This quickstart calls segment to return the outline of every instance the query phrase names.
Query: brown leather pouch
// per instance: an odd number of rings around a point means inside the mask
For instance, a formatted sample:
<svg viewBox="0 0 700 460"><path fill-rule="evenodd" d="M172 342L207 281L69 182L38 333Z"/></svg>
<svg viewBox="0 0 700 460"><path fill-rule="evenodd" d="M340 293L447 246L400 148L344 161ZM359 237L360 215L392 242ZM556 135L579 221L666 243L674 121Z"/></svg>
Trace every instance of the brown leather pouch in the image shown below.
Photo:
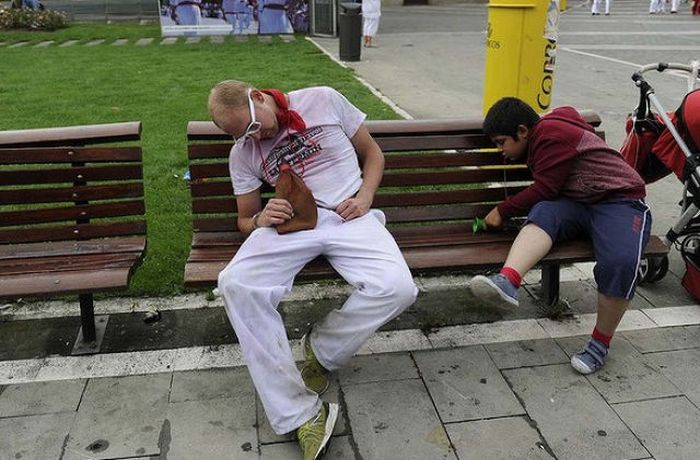
<svg viewBox="0 0 700 460"><path fill-rule="evenodd" d="M293 171L289 165L285 163L280 166L280 174L276 184L275 193L276 198L286 199L292 206L294 215L291 219L280 225L275 226L279 234L284 234L302 230L307 230L315 228L317 221L317 209L314 197L311 192L300 177Z"/></svg>

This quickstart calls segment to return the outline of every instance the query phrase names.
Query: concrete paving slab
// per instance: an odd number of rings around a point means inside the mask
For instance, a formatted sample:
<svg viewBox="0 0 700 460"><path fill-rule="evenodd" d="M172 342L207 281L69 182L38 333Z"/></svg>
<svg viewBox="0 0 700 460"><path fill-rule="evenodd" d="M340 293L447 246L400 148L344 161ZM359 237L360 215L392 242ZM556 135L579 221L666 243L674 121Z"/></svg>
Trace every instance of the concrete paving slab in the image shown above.
<svg viewBox="0 0 700 460"><path fill-rule="evenodd" d="M8 46L8 48L17 48L25 46L29 44L29 42L25 41L21 41Z"/></svg>
<svg viewBox="0 0 700 460"><path fill-rule="evenodd" d="M242 405L246 401L253 401L255 397L255 390L247 368L240 367L229 369L218 369L178 372L174 372L170 396L170 403L225 398L240 398Z"/></svg>
<svg viewBox="0 0 700 460"><path fill-rule="evenodd" d="M149 45L154 42L154 38L150 37L148 38L141 38L139 39L134 43L138 46L144 46Z"/></svg>
<svg viewBox="0 0 700 460"><path fill-rule="evenodd" d="M122 46L126 45L129 41L128 39L117 39L110 45L115 46Z"/></svg>
<svg viewBox="0 0 700 460"><path fill-rule="evenodd" d="M292 432L281 435L276 434L270 426L260 399L257 397L257 414L258 434L259 442L264 445L268 444L284 442L296 442L296 432ZM350 428L347 418L347 414L339 383L337 378L332 378L328 390L320 397L326 402L332 402L340 404L340 414L335 426L333 434L335 436L346 435L350 434Z"/></svg>
<svg viewBox="0 0 700 460"><path fill-rule="evenodd" d="M369 339L357 353L359 355L378 353L384 353L397 352L411 350L417 350L432 349L431 343L425 335L419 330L412 329L410 330L386 331L377 332L369 338Z"/></svg>
<svg viewBox="0 0 700 460"><path fill-rule="evenodd" d="M661 328L645 331L626 331L621 334L628 340L642 353L678 350L698 347L700 343L700 326L683 326L667 328Z"/></svg>
<svg viewBox="0 0 700 460"><path fill-rule="evenodd" d="M302 460L302 454L296 442L286 442L277 444L263 445L260 449L260 460ZM338 436L332 438L329 449L324 458L331 459L354 459L358 458L354 450L351 436Z"/></svg>
<svg viewBox="0 0 700 460"><path fill-rule="evenodd" d="M535 423L538 429L557 458L573 459L642 458L650 456L633 434L620 420L617 415L584 377L576 374L569 364L505 370L503 374Z"/></svg>
<svg viewBox="0 0 700 460"><path fill-rule="evenodd" d="M525 412L503 378L498 369L482 346L474 346L453 350L446 350L414 353L414 357L430 394L443 422L453 422L524 414Z"/></svg>
<svg viewBox="0 0 700 460"><path fill-rule="evenodd" d="M86 382L85 380L70 380L65 381L30 383L18 385L8 385L0 395L0 417L6 417L36 415L63 412L73 412L77 410Z"/></svg>
<svg viewBox="0 0 700 460"><path fill-rule="evenodd" d="M236 35L234 38L234 42L237 43L244 43L249 41L249 36L247 35Z"/></svg>
<svg viewBox="0 0 700 460"><path fill-rule="evenodd" d="M224 42L224 37L220 36L211 36L210 35L209 40L212 44L223 44Z"/></svg>
<svg viewBox="0 0 700 460"><path fill-rule="evenodd" d="M272 38L271 36L263 35L259 35L258 38L258 42L266 44L271 44L272 42Z"/></svg>
<svg viewBox="0 0 700 460"><path fill-rule="evenodd" d="M73 46L79 42L79 40L68 40L57 46L60 48L70 47Z"/></svg>
<svg viewBox="0 0 700 460"><path fill-rule="evenodd" d="M185 41L185 44L189 45L192 44L197 44L201 42L201 37L187 37Z"/></svg>
<svg viewBox="0 0 700 460"><path fill-rule="evenodd" d="M684 393L688 399L700 408L700 348L694 349L646 354L645 359L660 369L660 371Z"/></svg>
<svg viewBox="0 0 700 460"><path fill-rule="evenodd" d="M690 305L686 306L671 307L647 309L643 312L652 319L658 326L665 327L687 325L700 324L700 305Z"/></svg>
<svg viewBox="0 0 700 460"><path fill-rule="evenodd" d="M484 345L491 358L499 369L536 366L543 365L567 363L570 359L553 339L540 339L536 340L530 340L491 344Z"/></svg>
<svg viewBox="0 0 700 460"><path fill-rule="evenodd" d="M174 45L177 41L178 37L166 37L161 40L160 45Z"/></svg>
<svg viewBox="0 0 700 460"><path fill-rule="evenodd" d="M402 381L379 382L351 385L344 389L349 420L353 431L353 438L357 447L355 458L367 460L406 459L417 460L431 459L436 460L456 458L444 429L431 402L430 397L421 381L415 380L400 380Z"/></svg>
<svg viewBox="0 0 700 460"><path fill-rule="evenodd" d="M44 363L44 359L38 359L36 360L27 360L5 361L0 363L0 384L24 383L33 381Z"/></svg>
<svg viewBox="0 0 700 460"><path fill-rule="evenodd" d="M64 443L76 414L72 413L60 413L55 414L9 418L0 418L0 459L57 459L61 458Z"/></svg>
<svg viewBox="0 0 700 460"><path fill-rule="evenodd" d="M346 367L338 371L338 378L343 386L361 383L394 380L415 379L419 378L418 371L410 355L406 353L393 353L391 354L382 354L367 356L358 356L353 358Z"/></svg>
<svg viewBox="0 0 700 460"><path fill-rule="evenodd" d="M90 47L99 45L105 42L105 39L97 39L90 41L84 45Z"/></svg>
<svg viewBox="0 0 700 460"><path fill-rule="evenodd" d="M697 459L700 448L700 439L697 434L700 433L700 409L693 405L684 397L671 398L635 402L613 405L614 409L639 438L646 448L656 460L673 459Z"/></svg>
<svg viewBox="0 0 700 460"><path fill-rule="evenodd" d="M529 340L547 338L549 334L533 319L526 320L515 320L503 322L457 326L443 328L429 334L428 337L435 348L448 348L485 343L503 342L519 340Z"/></svg>
<svg viewBox="0 0 700 460"><path fill-rule="evenodd" d="M482 420L450 424L446 425L446 429L460 460L505 459L533 460L537 459L541 460L553 458L548 452L537 431L528 423L524 417L510 417L488 420Z"/></svg>
<svg viewBox="0 0 700 460"><path fill-rule="evenodd" d="M562 320L539 319L537 321L548 334L550 336L555 338L560 337L567 337L587 334L591 333L595 325L596 319L596 314L592 313L590 314L582 314ZM624 316L618 328L618 332L641 329L650 329L656 327L655 323L641 311L637 310L628 310Z"/></svg>
<svg viewBox="0 0 700 460"><path fill-rule="evenodd" d="M165 426L169 425L169 432L164 428L161 438L161 458L214 460L227 458L244 459L258 459L257 446L255 404L254 398L249 398L245 401L240 398L219 398L214 399L177 403L168 405Z"/></svg>
<svg viewBox="0 0 700 460"><path fill-rule="evenodd" d="M288 43L294 42L296 39L294 35L280 35L279 37L283 42Z"/></svg>
<svg viewBox="0 0 700 460"><path fill-rule="evenodd" d="M154 375L95 379L89 381L68 440L64 460L82 460L87 456L97 459L106 459L122 457L158 455L160 450L161 437L167 435L167 429L165 425L168 396L171 382L171 374L152 374Z"/></svg>
<svg viewBox="0 0 700 460"><path fill-rule="evenodd" d="M603 368L595 373L586 377L608 403L617 403L680 395L680 391L656 366L652 364L623 337L615 337L611 343L610 353ZM570 356L582 349L589 337L583 336L572 338L562 338L556 340L566 352Z"/></svg>
<svg viewBox="0 0 700 460"><path fill-rule="evenodd" d="M34 48L44 48L49 46L55 42L52 40L45 40L47 41L43 41L35 45L34 44Z"/></svg>
<svg viewBox="0 0 700 460"><path fill-rule="evenodd" d="M680 278L672 273L668 273L663 279L655 283L648 285L641 285L637 287L637 294L643 297L656 307L669 307L681 305L687 305L695 303L694 299L682 287Z"/></svg>

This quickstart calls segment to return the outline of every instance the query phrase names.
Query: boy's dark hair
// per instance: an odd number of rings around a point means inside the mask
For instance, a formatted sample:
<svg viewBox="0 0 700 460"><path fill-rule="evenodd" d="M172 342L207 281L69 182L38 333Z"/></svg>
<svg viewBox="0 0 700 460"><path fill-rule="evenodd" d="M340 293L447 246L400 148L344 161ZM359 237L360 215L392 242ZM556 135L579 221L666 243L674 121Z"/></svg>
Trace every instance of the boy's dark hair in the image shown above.
<svg viewBox="0 0 700 460"><path fill-rule="evenodd" d="M523 125L530 130L540 118L531 106L519 99L514 97L505 97L498 100L489 110L483 122L483 131L487 136L492 137L499 135L508 135L517 140L517 130L519 125Z"/></svg>

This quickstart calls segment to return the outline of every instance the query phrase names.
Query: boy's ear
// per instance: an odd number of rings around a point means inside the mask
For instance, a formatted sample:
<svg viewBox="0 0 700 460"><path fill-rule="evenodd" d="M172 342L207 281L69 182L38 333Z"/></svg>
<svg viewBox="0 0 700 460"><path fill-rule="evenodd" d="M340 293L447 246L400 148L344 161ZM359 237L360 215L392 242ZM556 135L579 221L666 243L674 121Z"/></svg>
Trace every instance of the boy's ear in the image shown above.
<svg viewBox="0 0 700 460"><path fill-rule="evenodd" d="M517 130L518 137L521 139L527 139L529 135L529 130L527 126L520 124L522 125L518 125Z"/></svg>

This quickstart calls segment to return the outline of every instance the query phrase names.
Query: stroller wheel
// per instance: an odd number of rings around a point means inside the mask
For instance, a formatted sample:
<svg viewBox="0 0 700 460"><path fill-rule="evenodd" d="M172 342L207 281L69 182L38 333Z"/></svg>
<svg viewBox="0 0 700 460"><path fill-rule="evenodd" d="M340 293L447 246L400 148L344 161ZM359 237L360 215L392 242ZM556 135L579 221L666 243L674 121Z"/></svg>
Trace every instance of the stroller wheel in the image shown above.
<svg viewBox="0 0 700 460"><path fill-rule="evenodd" d="M640 265L638 269L639 279L639 284L644 284L653 283L659 281L667 274L669 267L669 261L667 256L651 258L645 258L640 261Z"/></svg>

